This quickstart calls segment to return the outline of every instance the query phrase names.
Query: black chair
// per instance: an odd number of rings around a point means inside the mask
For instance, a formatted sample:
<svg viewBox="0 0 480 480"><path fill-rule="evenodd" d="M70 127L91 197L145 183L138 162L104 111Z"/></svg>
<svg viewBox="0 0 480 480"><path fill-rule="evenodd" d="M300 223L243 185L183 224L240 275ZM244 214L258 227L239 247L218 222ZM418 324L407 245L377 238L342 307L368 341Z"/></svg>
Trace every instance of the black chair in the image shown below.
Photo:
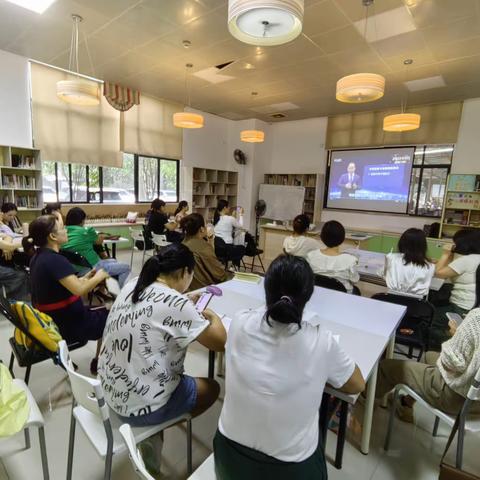
<svg viewBox="0 0 480 480"><path fill-rule="evenodd" d="M51 359L56 364L58 364L58 354L49 350L38 340L30 333L28 329L12 310L8 299L0 294L0 312L14 327L19 329L23 333L30 339L35 347L30 349L25 348L24 346L17 343L14 336L9 339L9 343L11 347L12 351L10 358L9 367L10 373L14 378L13 368L15 359L19 366L26 369L24 381L27 385L29 380L32 365ZM78 349L87 343L75 342L68 345L70 349Z"/></svg>
<svg viewBox="0 0 480 480"><path fill-rule="evenodd" d="M82 276L92 269L92 266L84 256L77 252L62 249L58 252L63 256L75 267L77 271L76 270L77 275Z"/></svg>
<svg viewBox="0 0 480 480"><path fill-rule="evenodd" d="M325 275L315 274L315 285L324 288L341 292L347 293L347 290L343 283L336 279L332 277L324 276Z"/></svg>
<svg viewBox="0 0 480 480"><path fill-rule="evenodd" d="M387 293L379 293L372 296L372 299L396 304L406 306L407 310L396 332L395 343L408 347L408 353L398 351L394 352L420 361L424 352L428 350L429 344L429 333L433 318L434 312L434 308L432 304L426 300L414 297L399 294ZM414 332L410 335L401 333L401 329L408 329ZM413 348L419 349L419 354L415 357L413 354Z"/></svg>
<svg viewBox="0 0 480 480"><path fill-rule="evenodd" d="M225 265L225 269L227 269L231 261L238 268L242 259L245 254L245 247L228 244L220 237L214 237L214 243L215 253L218 259Z"/></svg>
<svg viewBox="0 0 480 480"><path fill-rule="evenodd" d="M265 275L265 269L260 255L264 253L263 249L259 249L254 237L249 232L245 232L245 241L246 245L245 252L244 256L252 258L252 261L250 265L246 264L242 257L241 261L246 272L249 267L252 273L254 271L255 263L255 259L258 257L259 262L263 272Z"/></svg>

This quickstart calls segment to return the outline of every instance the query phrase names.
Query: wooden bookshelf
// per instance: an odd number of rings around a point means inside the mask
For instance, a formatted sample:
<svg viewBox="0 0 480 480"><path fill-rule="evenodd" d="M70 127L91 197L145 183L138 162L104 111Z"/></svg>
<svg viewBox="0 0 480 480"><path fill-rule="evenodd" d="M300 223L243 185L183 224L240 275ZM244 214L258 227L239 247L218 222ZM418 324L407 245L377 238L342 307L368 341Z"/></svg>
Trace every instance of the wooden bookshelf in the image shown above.
<svg viewBox="0 0 480 480"><path fill-rule="evenodd" d="M0 146L0 199L3 203L8 202L12 202L16 204L19 210L28 211L36 211L43 208L42 181L42 176L40 154L40 150L7 146Z"/></svg>
<svg viewBox="0 0 480 480"><path fill-rule="evenodd" d="M207 222L212 221L218 200L223 199L228 200L230 208L237 207L238 187L238 173L229 171L221 170L198 168L194 167L193 172L192 211L203 215Z"/></svg>
<svg viewBox="0 0 480 480"><path fill-rule="evenodd" d="M319 206L321 200L318 195L319 189L319 175L315 174L265 174L264 179L264 183L274 185L302 186L305 187L305 194L303 206L303 213L309 216L312 221L317 221Z"/></svg>
<svg viewBox="0 0 480 480"><path fill-rule="evenodd" d="M457 175L453 174L448 177L443 209L440 238L452 238L457 231L463 228L480 228L480 175Z"/></svg>

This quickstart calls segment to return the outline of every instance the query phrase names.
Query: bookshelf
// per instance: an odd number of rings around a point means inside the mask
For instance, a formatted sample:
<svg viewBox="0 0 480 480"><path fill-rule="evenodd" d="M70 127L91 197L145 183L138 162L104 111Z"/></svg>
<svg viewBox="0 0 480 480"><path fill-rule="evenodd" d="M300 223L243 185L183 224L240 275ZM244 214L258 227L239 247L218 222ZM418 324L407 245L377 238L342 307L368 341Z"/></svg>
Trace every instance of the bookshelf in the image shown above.
<svg viewBox="0 0 480 480"><path fill-rule="evenodd" d="M2 203L8 202L12 202L16 204L19 211L35 211L39 210L43 207L42 184L42 176L40 154L39 150L8 146L0 146L0 199Z"/></svg>
<svg viewBox="0 0 480 480"><path fill-rule="evenodd" d="M480 228L480 175L459 175L453 174L448 176L447 189L445 195L442 218L440 238L452 238L455 232L463 228Z"/></svg>
<svg viewBox="0 0 480 480"><path fill-rule="evenodd" d="M230 208L237 206L238 186L238 173L230 171L211 169L198 168L194 167L193 172L192 211L201 214L207 222L212 221L218 200L223 199L228 200Z"/></svg>
<svg viewBox="0 0 480 480"><path fill-rule="evenodd" d="M318 194L319 190L319 186L320 176L316 174L265 174L264 179L264 183L274 185L278 185L301 186L305 187L305 194L303 208L303 213L309 216L311 221L315 221L319 215L318 211L319 209L319 204L316 200L321 198Z"/></svg>

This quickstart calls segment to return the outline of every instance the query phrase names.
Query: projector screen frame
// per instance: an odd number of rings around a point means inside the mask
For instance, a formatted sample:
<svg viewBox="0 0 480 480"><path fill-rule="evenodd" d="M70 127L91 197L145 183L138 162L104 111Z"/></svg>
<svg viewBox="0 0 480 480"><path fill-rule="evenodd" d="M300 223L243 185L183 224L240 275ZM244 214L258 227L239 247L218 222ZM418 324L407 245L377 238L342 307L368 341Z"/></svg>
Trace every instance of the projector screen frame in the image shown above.
<svg viewBox="0 0 480 480"><path fill-rule="evenodd" d="M390 146L354 148L342 148L332 149L328 151L327 165L326 168L323 201L323 209L330 211L358 212L363 213L368 213L382 215L387 215L410 216L408 212L408 204L412 187L412 175L414 170L415 152L417 148L417 145L396 145ZM413 155L410 176L408 192L405 212L383 211L378 210L354 208L340 207L331 207L327 206L328 202L331 170L331 161L332 153L340 151L351 151L374 150L391 150L399 148L412 148L414 153Z"/></svg>

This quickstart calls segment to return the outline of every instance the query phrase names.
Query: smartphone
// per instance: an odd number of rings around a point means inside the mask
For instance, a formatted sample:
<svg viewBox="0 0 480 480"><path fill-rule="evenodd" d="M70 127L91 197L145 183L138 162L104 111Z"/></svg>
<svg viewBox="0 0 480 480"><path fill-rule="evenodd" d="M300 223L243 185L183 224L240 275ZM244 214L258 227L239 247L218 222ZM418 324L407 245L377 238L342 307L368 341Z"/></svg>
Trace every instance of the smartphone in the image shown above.
<svg viewBox="0 0 480 480"><path fill-rule="evenodd" d="M202 293L195 305L196 310L201 313L202 312L206 309L209 303L213 296L213 294L208 292Z"/></svg>
<svg viewBox="0 0 480 480"><path fill-rule="evenodd" d="M464 320L462 316L456 313L451 312L447 312L446 315L447 318L450 322L450 320L454 320L456 323L458 327L462 322Z"/></svg>

